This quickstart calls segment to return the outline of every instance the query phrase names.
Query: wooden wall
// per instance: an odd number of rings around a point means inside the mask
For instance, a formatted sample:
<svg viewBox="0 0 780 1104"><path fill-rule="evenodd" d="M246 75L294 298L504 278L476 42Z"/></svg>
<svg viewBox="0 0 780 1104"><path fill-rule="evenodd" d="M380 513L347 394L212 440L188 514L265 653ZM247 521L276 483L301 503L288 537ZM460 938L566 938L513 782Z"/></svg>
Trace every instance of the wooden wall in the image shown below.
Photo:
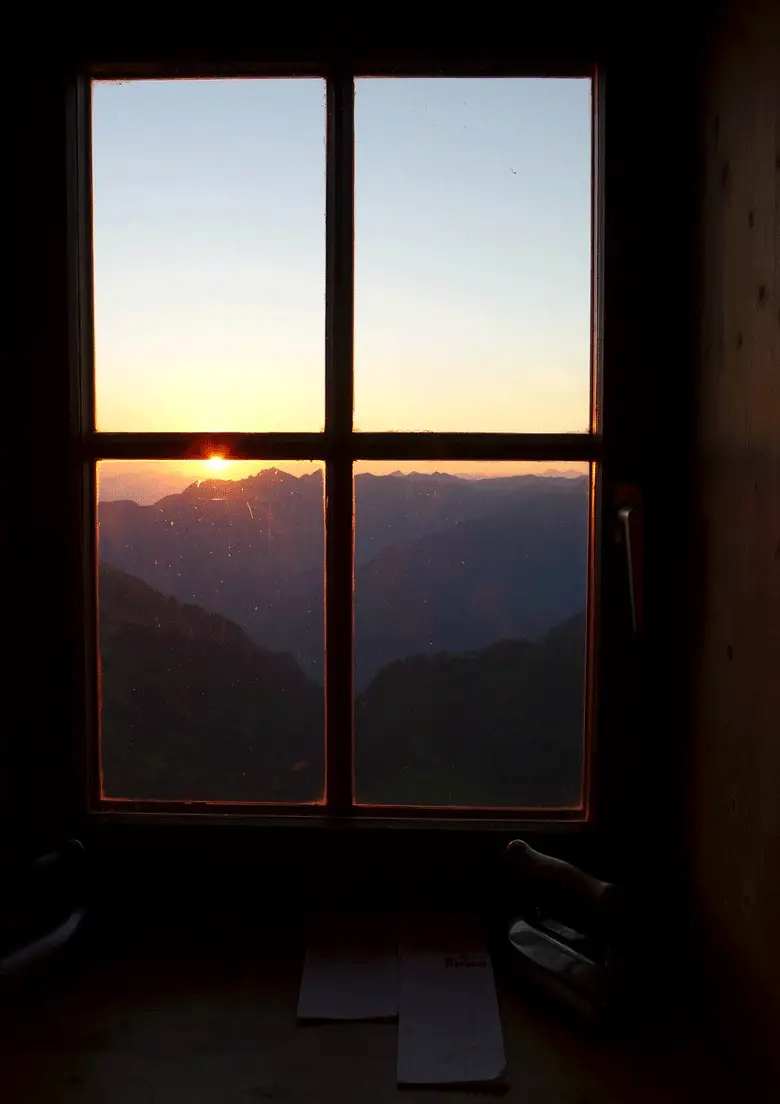
<svg viewBox="0 0 780 1104"><path fill-rule="evenodd" d="M698 542L693 585L698 605L695 617L695 718L690 777L690 866L695 941L701 945L710 989L724 1024L759 1059L768 1058L780 1081L780 729L780 4L775 0L730 2L711 43L701 109L702 153L700 251L700 344L698 357L696 434Z"/></svg>

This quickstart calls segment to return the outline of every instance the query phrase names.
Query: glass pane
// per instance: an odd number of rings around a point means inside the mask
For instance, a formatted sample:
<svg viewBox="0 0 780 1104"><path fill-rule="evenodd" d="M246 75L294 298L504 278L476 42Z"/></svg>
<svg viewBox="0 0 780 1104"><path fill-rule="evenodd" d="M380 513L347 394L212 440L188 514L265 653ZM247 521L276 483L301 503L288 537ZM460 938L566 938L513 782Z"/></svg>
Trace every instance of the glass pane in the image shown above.
<svg viewBox="0 0 780 1104"><path fill-rule="evenodd" d="M94 257L97 427L105 431L319 431L324 423L325 118L322 80L259 80L94 82L93 88Z"/></svg>
<svg viewBox="0 0 780 1104"><path fill-rule="evenodd" d="M355 425L363 431L585 432L590 420L591 81L587 79L368 79L356 82Z"/></svg>
<svg viewBox="0 0 780 1104"><path fill-rule="evenodd" d="M542 464L419 464L393 474L372 474L365 464L356 475L355 685L356 794L360 803L439 806L579 807L581 799L586 640L585 623L590 475L582 464L553 472Z"/></svg>
<svg viewBox="0 0 780 1104"><path fill-rule="evenodd" d="M106 797L157 800L312 802L322 799L324 787L324 699L323 695L324 605L323 473L321 465L297 462L274 467L214 459L207 461L107 461L99 464L99 600L102 790Z"/></svg>

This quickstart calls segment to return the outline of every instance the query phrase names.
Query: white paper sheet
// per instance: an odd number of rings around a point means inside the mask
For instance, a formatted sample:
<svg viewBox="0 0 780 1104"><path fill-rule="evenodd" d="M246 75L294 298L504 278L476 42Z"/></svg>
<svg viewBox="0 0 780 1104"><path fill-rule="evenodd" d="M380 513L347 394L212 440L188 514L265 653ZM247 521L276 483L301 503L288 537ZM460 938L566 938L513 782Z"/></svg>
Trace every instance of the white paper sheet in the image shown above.
<svg viewBox="0 0 780 1104"><path fill-rule="evenodd" d="M437 917L406 917L402 928L399 953L399 1029L397 1079L399 1085L501 1085L505 1082L506 1064L501 1024L490 957L479 926L468 918L445 914Z"/></svg>
<svg viewBox="0 0 780 1104"><path fill-rule="evenodd" d="M398 978L397 923L395 917L374 915L329 914L312 917L308 924L307 943L299 994L298 1017L299 1021L323 1021L394 1020L398 1013Z"/></svg>

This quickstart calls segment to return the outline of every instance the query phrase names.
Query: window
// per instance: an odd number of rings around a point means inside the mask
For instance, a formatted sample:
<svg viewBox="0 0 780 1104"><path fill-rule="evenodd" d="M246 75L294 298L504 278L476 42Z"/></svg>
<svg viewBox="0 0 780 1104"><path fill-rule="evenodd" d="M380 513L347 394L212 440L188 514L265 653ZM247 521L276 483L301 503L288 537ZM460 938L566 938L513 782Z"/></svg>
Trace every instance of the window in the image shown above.
<svg viewBox="0 0 780 1104"><path fill-rule="evenodd" d="M586 72L559 78L512 76L245 76L240 79L92 80L83 106L86 220L93 262L81 270L81 359L87 518L95 559L93 798L96 807L207 809L213 805L305 814L588 818L595 667L597 508L603 450L598 394L594 192L595 78Z"/></svg>

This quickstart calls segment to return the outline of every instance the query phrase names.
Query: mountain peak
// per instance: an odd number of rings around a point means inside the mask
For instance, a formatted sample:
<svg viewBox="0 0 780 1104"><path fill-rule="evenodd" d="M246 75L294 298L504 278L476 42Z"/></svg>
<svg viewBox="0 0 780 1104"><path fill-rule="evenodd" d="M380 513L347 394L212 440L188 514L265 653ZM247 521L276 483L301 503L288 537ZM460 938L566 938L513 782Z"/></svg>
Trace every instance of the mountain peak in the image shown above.
<svg viewBox="0 0 780 1104"><path fill-rule="evenodd" d="M201 479L186 487L182 494L191 497L212 499L217 498L227 499L236 498L244 499L266 489L286 486L291 487L299 482L298 477L275 467L263 469L254 475L237 480L216 478Z"/></svg>
<svg viewBox="0 0 780 1104"><path fill-rule="evenodd" d="M284 483L297 482L297 477L276 467L272 467L263 469L254 476L249 478L257 481L261 481L265 483L275 483L280 484Z"/></svg>

